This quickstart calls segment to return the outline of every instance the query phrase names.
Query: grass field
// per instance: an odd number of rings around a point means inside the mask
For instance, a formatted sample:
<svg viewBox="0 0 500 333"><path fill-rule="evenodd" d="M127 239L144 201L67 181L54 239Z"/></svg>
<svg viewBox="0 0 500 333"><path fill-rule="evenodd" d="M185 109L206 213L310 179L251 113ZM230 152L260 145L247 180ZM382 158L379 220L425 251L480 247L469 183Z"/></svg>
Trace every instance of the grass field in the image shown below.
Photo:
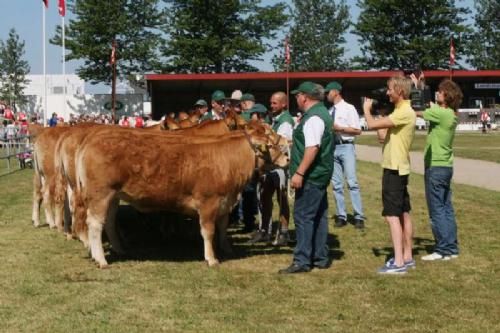
<svg viewBox="0 0 500 333"><path fill-rule="evenodd" d="M358 168L365 208L368 218L366 230L360 233L351 226L338 230L331 227L330 245L334 262L330 269L292 276L279 276L276 271L290 264L293 249L286 247L278 249L264 245L247 246L248 237L232 232L235 255L216 268L209 269L203 261L201 239L163 244L145 243L133 249L131 259L110 258L110 269L99 270L90 260L81 243L67 240L60 234L45 227L36 229L31 226L31 169L0 177L0 332L454 332L499 332L500 266L500 223L496 220L500 213L500 193L466 186L454 186L454 200L459 227L460 257L454 261L423 263L419 257L431 251L433 242L427 220L422 176L411 174L410 184L415 230L415 252L418 267L404 276L379 276L375 272L390 253L391 245L387 227L381 220L380 183L381 170L377 164L359 163Z"/></svg>
<svg viewBox="0 0 500 333"><path fill-rule="evenodd" d="M454 152L456 157L482 160L500 163L500 132L490 132L487 134L463 132L458 132L455 137L454 144ZM424 152L426 136L424 131L418 131L413 143L411 150ZM356 138L356 143L358 144L374 146L380 146L374 136L367 133Z"/></svg>

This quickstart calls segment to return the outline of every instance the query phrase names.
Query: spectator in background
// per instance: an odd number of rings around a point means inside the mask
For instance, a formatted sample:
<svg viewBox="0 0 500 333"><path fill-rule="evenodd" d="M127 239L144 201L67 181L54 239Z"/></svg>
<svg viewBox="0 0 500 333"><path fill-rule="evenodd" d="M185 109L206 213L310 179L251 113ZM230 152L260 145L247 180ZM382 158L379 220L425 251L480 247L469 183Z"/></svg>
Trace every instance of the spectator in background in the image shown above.
<svg viewBox="0 0 500 333"><path fill-rule="evenodd" d="M144 126L144 121L142 117L137 114L136 113L135 120L135 128L143 128Z"/></svg>
<svg viewBox="0 0 500 333"><path fill-rule="evenodd" d="M489 116L487 112L482 108L481 107L480 115L480 119L482 126L482 133L487 133L487 125Z"/></svg>
<svg viewBox="0 0 500 333"><path fill-rule="evenodd" d="M15 116L12 110L9 106L6 106L4 110L4 117L5 119L14 121L15 117Z"/></svg>
<svg viewBox="0 0 500 333"><path fill-rule="evenodd" d="M383 141L383 157L382 166L383 170L382 187L383 215L389 227L394 250L394 258L389 259L377 272L381 274L405 274L409 267L415 267L415 262L412 253L412 247L413 227L410 215L411 206L409 194L407 188L410 171L410 159L409 152L414 136L415 131L416 115L410 104L411 79L401 76L394 76L387 81L387 94L390 100L395 106L394 112L388 116L375 119L371 113L373 99L365 98L363 109L368 128L377 130L379 139Z"/></svg>
<svg viewBox="0 0 500 333"><path fill-rule="evenodd" d="M48 127L53 127L57 126L58 118L57 119L57 114L54 112L49 120L48 125L50 126Z"/></svg>
<svg viewBox="0 0 500 333"><path fill-rule="evenodd" d="M458 257L459 251L457 237L457 229L452 201L451 181L453 174L453 142L458 120L457 111L462 101L463 95L458 85L449 79L445 79L439 84L435 99L438 105L434 105L422 112L417 112L417 116L421 116L430 123L429 131L424 152L425 176L425 191L432 232L435 239L434 252L421 258L425 261L448 260Z"/></svg>

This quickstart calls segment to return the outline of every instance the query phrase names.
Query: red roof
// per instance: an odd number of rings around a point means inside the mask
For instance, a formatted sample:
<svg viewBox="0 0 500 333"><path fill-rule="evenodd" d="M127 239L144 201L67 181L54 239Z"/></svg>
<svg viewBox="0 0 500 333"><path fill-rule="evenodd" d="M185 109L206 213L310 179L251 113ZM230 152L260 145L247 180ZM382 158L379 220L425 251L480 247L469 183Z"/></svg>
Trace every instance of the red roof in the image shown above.
<svg viewBox="0 0 500 333"><path fill-rule="evenodd" d="M267 80L286 79L287 72L247 72L245 73L221 73L199 74L148 74L144 77L149 81L178 80L251 80L255 79L262 80ZM348 72L292 72L288 73L289 79L321 79L350 78L388 78L396 74L402 73L400 71L352 71ZM452 70L453 77L500 77L500 70ZM446 77L450 76L450 71L444 70L430 70L424 71L426 78L441 77Z"/></svg>

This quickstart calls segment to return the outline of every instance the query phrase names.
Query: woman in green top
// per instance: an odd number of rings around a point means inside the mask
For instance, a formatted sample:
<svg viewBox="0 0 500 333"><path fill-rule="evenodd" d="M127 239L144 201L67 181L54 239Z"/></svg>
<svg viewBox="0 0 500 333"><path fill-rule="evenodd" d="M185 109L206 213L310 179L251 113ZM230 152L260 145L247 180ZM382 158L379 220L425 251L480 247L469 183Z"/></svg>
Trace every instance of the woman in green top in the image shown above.
<svg viewBox="0 0 500 333"><path fill-rule="evenodd" d="M425 190L432 231L436 242L433 253L422 257L423 261L449 260L457 257L459 252L457 237L457 229L452 201L451 181L453 173L453 142L458 119L456 112L462 101L463 95L458 85L449 79L445 79L439 85L436 97L437 105L433 104L430 108L422 112L417 112L417 116L421 116L430 123L424 154L425 166Z"/></svg>

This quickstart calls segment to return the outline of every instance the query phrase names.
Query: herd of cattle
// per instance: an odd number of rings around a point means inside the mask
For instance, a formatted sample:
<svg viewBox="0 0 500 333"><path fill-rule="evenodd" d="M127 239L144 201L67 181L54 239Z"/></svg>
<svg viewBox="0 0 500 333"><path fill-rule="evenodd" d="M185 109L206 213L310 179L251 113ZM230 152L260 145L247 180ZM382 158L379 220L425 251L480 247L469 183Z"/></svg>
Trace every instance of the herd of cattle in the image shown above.
<svg viewBox="0 0 500 333"><path fill-rule="evenodd" d="M141 129L135 129L89 123L82 123L75 126L61 126L45 128L34 125L30 126L30 132L34 139L34 160L35 164L32 219L34 226L39 226L41 205L43 200L46 220L50 227L67 232L68 236L80 239L90 251L91 256L102 269L108 265L104 255L101 235L104 228L115 253L125 252L117 235L115 218L120 200L127 202L141 212L170 211L198 218L204 243L204 257L210 267L219 263L214 253L214 238L216 230L222 252L231 252L226 232L229 214L238 201L241 192L256 170L262 172L274 167L286 167L289 162L287 141L272 131L269 126L256 122L246 124L237 114L230 114L224 120L208 121L189 128L170 130L164 125Z"/></svg>

